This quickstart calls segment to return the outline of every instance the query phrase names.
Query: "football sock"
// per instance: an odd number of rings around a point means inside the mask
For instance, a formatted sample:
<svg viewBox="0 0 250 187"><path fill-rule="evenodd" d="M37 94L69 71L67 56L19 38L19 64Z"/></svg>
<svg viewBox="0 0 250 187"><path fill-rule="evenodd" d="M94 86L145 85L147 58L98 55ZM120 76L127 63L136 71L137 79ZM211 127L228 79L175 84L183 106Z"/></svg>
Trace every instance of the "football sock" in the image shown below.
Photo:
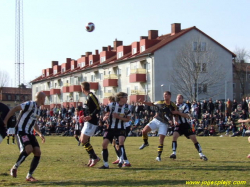
<svg viewBox="0 0 250 187"><path fill-rule="evenodd" d="M148 135L142 135L144 143L144 144L148 144Z"/></svg>
<svg viewBox="0 0 250 187"><path fill-rule="evenodd" d="M177 145L177 141L172 141L172 149L174 153L175 155L176 153Z"/></svg>
<svg viewBox="0 0 250 187"><path fill-rule="evenodd" d="M125 157L126 155L126 154L125 150L124 145L119 145L120 158L120 162L123 162L124 160L125 159L127 160L127 156L126 159Z"/></svg>
<svg viewBox="0 0 250 187"><path fill-rule="evenodd" d="M199 153L202 153L202 150L200 144L198 142L194 144L195 146L195 147Z"/></svg>
<svg viewBox="0 0 250 187"><path fill-rule="evenodd" d="M75 137L75 138L79 143L79 137Z"/></svg>
<svg viewBox="0 0 250 187"><path fill-rule="evenodd" d="M41 156L34 156L30 166L30 169L28 174L29 174L31 177L33 173L37 167L39 163L40 157Z"/></svg>
<svg viewBox="0 0 250 187"><path fill-rule="evenodd" d="M103 149L103 152L102 153L104 162L108 162L108 149Z"/></svg>
<svg viewBox="0 0 250 187"><path fill-rule="evenodd" d="M14 168L18 168L23 161L25 160L28 155L25 150L20 153L22 154L20 154L18 159L15 165L14 164Z"/></svg>
<svg viewBox="0 0 250 187"><path fill-rule="evenodd" d="M92 145L88 142L87 142L83 145L85 149L88 153L90 157L90 158L95 159L97 159L97 157L93 149Z"/></svg>
<svg viewBox="0 0 250 187"><path fill-rule="evenodd" d="M9 144L9 136L7 136L7 144Z"/></svg>
<svg viewBox="0 0 250 187"><path fill-rule="evenodd" d="M160 144L158 147L158 157L162 157L161 156L163 149L163 144Z"/></svg>
<svg viewBox="0 0 250 187"><path fill-rule="evenodd" d="M116 145L114 145L114 148L117 156L119 159L119 152L116 148Z"/></svg>
<svg viewBox="0 0 250 187"><path fill-rule="evenodd" d="M14 145L15 141L15 136L13 134L12 138L12 142Z"/></svg>

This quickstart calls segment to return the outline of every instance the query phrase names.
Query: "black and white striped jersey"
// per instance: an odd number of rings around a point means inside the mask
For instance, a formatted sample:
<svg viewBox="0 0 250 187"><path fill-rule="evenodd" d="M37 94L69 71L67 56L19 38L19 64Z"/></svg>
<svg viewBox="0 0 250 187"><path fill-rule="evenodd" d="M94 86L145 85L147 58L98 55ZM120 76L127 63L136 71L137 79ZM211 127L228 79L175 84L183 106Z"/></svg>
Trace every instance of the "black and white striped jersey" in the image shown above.
<svg viewBox="0 0 250 187"><path fill-rule="evenodd" d="M36 102L34 101L28 101L21 104L20 105L22 109L19 115L17 125L16 127L18 132L21 131L24 133L29 134L33 134L33 131L36 120L38 119L41 114L41 112L40 107L38 107Z"/></svg>
<svg viewBox="0 0 250 187"><path fill-rule="evenodd" d="M111 103L105 108L106 112L110 112L109 117L109 129L125 129L127 125L126 122L123 121L115 118L113 118L113 112L116 113L117 113L122 117L132 116L131 115L131 111L129 109L129 105L127 104L122 105L124 106L120 106L118 103L114 102L116 103Z"/></svg>
<svg viewBox="0 0 250 187"><path fill-rule="evenodd" d="M183 104L179 104L177 105L179 112L187 114L189 114L189 108L187 104L185 103L181 103ZM190 123L189 119L183 117L179 115L178 118L178 123L181 124L186 123Z"/></svg>

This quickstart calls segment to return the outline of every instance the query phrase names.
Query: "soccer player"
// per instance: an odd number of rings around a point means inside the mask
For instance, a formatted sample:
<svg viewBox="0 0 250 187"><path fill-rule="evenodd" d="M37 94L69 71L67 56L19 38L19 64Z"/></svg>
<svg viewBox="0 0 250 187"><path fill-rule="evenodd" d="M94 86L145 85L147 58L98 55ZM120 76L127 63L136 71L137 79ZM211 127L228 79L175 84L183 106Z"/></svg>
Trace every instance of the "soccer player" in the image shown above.
<svg viewBox="0 0 250 187"><path fill-rule="evenodd" d="M89 141L90 137L93 136L98 125L98 121L97 114L99 114L100 110L100 108L98 100L95 95L91 92L90 91L90 84L87 82L82 82L81 85L82 92L87 96L85 104L83 106L85 112L84 116L82 116L84 123L84 125L81 132L80 140L85 149L89 155L90 158L88 164L86 164L90 167L92 167L96 165L96 163L100 161L100 158L96 155L92 146Z"/></svg>
<svg viewBox="0 0 250 187"><path fill-rule="evenodd" d="M19 115L18 120L16 127L17 141L20 150L20 154L17 160L17 161L11 169L11 174L15 179L17 176L17 169L30 153L33 153L34 155L33 159L30 166L30 169L26 177L26 181L34 182L38 181L32 176L39 163L41 153L39 144L34 134L33 133L34 128L36 132L39 135L42 140L42 143L46 142L44 137L40 131L38 126L36 122L40 116L41 115L41 111L40 106L44 105L45 99L45 94L42 92L38 92L36 95L36 100L34 101L29 101L21 104L11 109L7 115L4 120L4 124L6 125L9 118L15 114L15 112L22 110L21 111Z"/></svg>
<svg viewBox="0 0 250 187"><path fill-rule="evenodd" d="M188 105L185 103L183 103L183 96L180 94L178 94L176 99L176 103L178 108L178 111L172 111L173 114L178 115L178 121L177 125L175 125L173 136L172 147L173 152L170 156L170 158L175 159L176 159L177 140L179 136L183 135L184 134L185 135L187 139L191 139L195 146L199 154L200 158L206 161L208 160L206 156L202 153L202 150L200 145L196 138L196 136L192 130L191 125L188 120L190 118L189 109Z"/></svg>
<svg viewBox="0 0 250 187"><path fill-rule="evenodd" d="M248 119L240 119L239 118L238 123L250 123L250 118ZM250 158L250 154L248 154L247 158ZM250 139L249 137L248 140Z"/></svg>
<svg viewBox="0 0 250 187"><path fill-rule="evenodd" d="M103 145L102 143L103 151L102 150L104 165L98 169L107 169L109 168L108 159L108 144L112 142L115 136L118 139L119 143L119 151L118 149L119 157L119 161L118 166L120 169L123 165L126 158L126 154L124 144L125 139L126 135L126 122L130 121L131 117L131 113L129 109L129 105L127 103L127 99L128 95L127 94L123 92L119 92L116 96L116 102L114 102L110 103L106 109L106 116L110 117L109 118L109 125L108 130L104 133L103 138Z"/></svg>
<svg viewBox="0 0 250 187"><path fill-rule="evenodd" d="M7 131L7 144L9 144L9 137L12 136L12 144L15 144L15 132L16 118L15 113L11 119L12 121L11 125L12 123L11 127L10 125Z"/></svg>
<svg viewBox="0 0 250 187"><path fill-rule="evenodd" d="M148 146L149 146L148 139L148 132L158 130L159 138L158 155L156 158L157 161L161 161L161 156L163 149L163 145L165 137L166 136L169 122L170 121L174 120L174 122L177 122L178 118L177 117L172 115L171 111L173 111L177 110L177 106L171 101L171 92L167 91L163 92L163 96L164 100L158 101L154 103L146 102L141 102L149 106L155 106L156 111L156 115L153 120L148 123L143 129L142 131L142 135L144 143L139 148L139 149L143 149Z"/></svg>

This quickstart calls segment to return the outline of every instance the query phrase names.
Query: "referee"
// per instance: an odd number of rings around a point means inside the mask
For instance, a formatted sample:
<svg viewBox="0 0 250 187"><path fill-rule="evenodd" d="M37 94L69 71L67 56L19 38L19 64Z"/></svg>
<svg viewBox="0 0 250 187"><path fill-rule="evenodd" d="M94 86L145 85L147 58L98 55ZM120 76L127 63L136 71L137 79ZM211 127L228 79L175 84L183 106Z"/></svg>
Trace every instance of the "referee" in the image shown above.
<svg viewBox="0 0 250 187"><path fill-rule="evenodd" d="M21 104L15 107L11 110L9 112L5 118L4 120L4 124L6 125L9 118L14 115L16 111L21 111L19 115L17 124L16 126L17 142L20 150L20 154L17 160L17 161L11 169L11 173L10 173L15 179L17 176L17 169L30 153L33 153L34 155L33 159L30 166L30 169L26 177L26 181L32 182L36 182L37 181L32 175L39 163L41 153L39 144L34 134L33 133L34 128L36 132L39 135L42 140L43 144L45 142L45 138L44 137L40 131L38 126L36 122L39 117L41 114L40 105L44 105L45 99L45 94L42 92L38 92L36 95L36 100L34 101L28 101Z"/></svg>

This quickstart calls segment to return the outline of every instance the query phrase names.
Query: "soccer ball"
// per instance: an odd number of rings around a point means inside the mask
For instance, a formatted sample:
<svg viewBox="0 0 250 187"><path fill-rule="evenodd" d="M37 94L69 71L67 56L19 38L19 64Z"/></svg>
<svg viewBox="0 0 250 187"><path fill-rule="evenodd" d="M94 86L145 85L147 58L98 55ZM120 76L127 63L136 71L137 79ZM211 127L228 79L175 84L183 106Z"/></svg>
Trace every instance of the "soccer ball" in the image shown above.
<svg viewBox="0 0 250 187"><path fill-rule="evenodd" d="M90 32L94 31L95 27L94 23L90 22L85 25L87 26L85 26L87 31Z"/></svg>

